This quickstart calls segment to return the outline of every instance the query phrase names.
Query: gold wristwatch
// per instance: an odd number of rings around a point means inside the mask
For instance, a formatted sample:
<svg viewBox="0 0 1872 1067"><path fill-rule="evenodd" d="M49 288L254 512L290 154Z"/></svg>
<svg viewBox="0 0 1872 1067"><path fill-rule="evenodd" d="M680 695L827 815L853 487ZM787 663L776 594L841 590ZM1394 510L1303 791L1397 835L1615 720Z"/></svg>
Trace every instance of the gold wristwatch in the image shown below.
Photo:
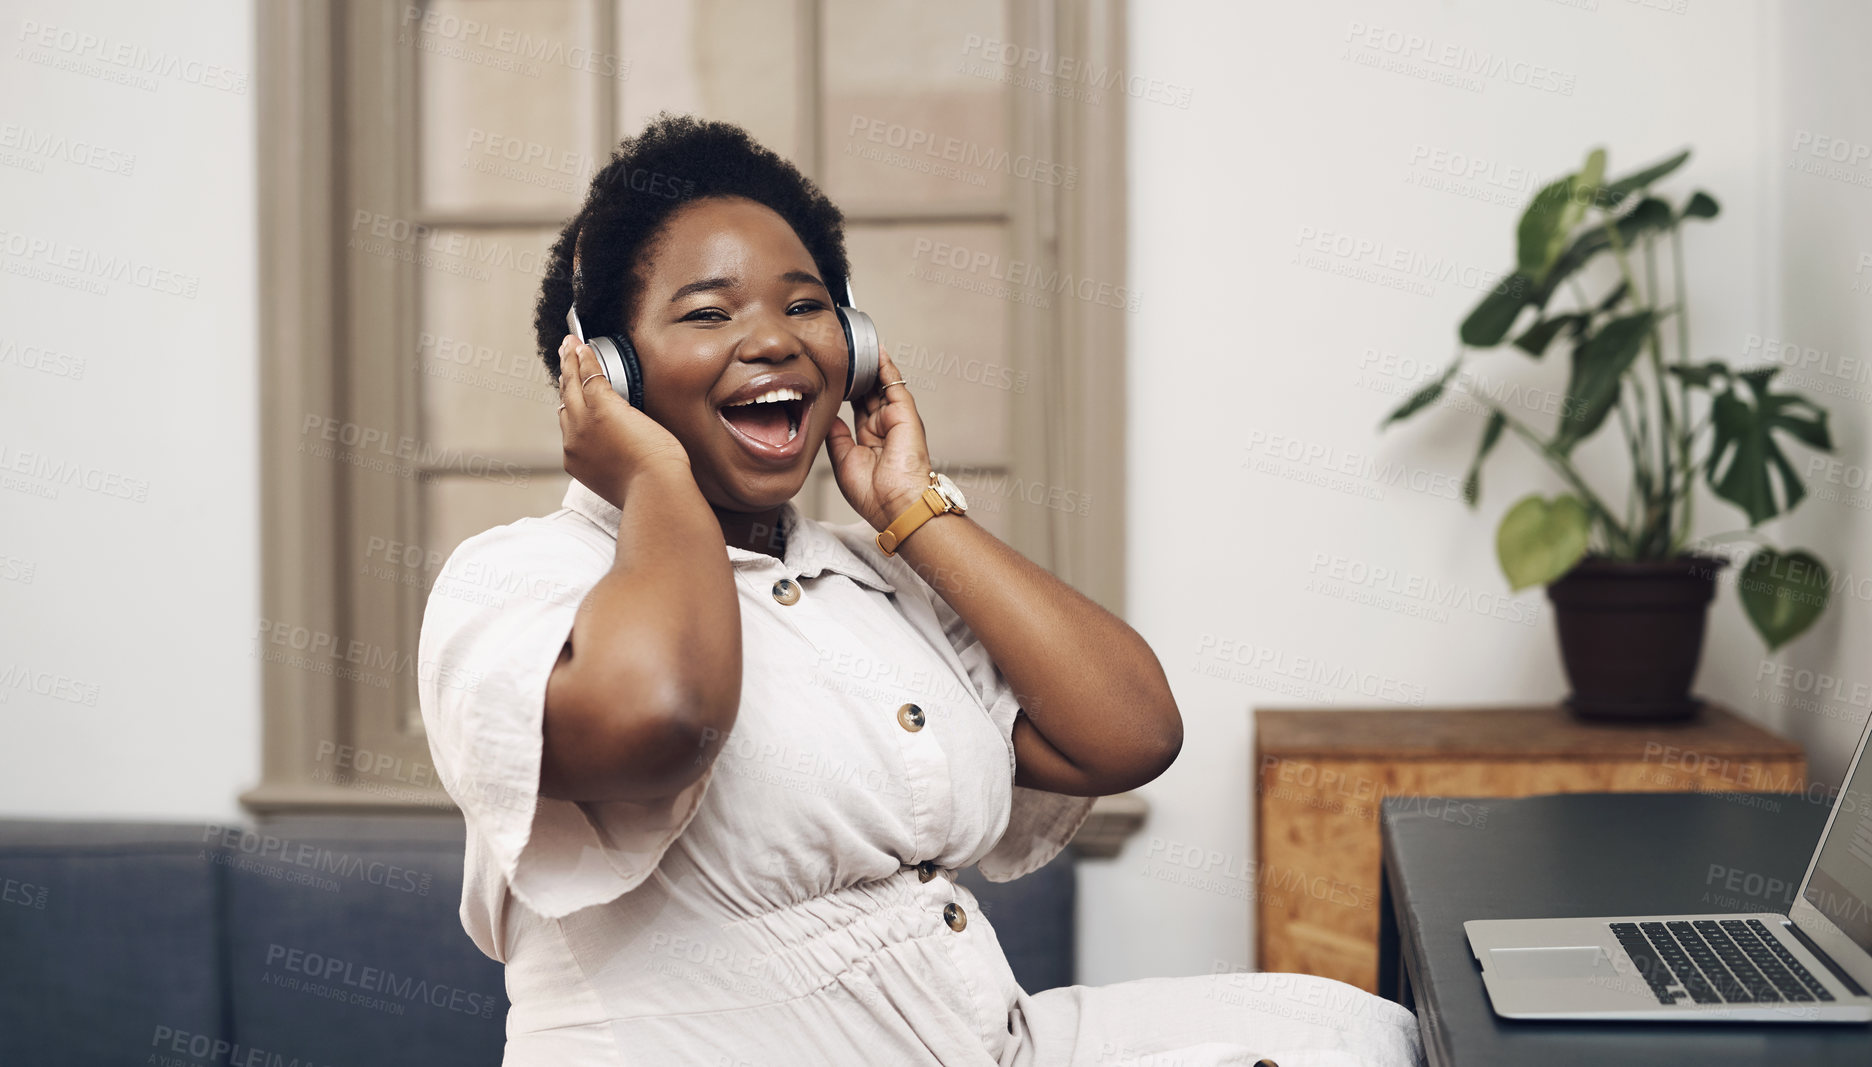
<svg viewBox="0 0 1872 1067"><path fill-rule="evenodd" d="M967 508L966 500L961 491L946 475L930 471L930 485L919 498L895 518L886 529L876 535L876 542L885 555L894 556L898 547L917 529L932 518L945 513L964 514Z"/></svg>

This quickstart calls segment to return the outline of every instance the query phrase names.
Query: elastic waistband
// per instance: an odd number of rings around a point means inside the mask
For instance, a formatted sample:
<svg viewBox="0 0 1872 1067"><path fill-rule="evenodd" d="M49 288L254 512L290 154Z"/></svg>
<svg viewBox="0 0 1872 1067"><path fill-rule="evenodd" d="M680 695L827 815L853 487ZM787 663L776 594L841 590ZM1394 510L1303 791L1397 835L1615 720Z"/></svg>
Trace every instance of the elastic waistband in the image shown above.
<svg viewBox="0 0 1872 1067"><path fill-rule="evenodd" d="M918 938L955 935L944 919L945 906L957 902L973 910L974 897L955 881L956 871L931 865L905 864L890 876L845 887L756 916L695 931L672 931L658 949L667 950L649 965L667 978L683 976L723 984L758 1001L787 999L820 989L878 952ZM651 934L652 943L665 935Z"/></svg>
<svg viewBox="0 0 1872 1067"><path fill-rule="evenodd" d="M727 921L686 907L654 907L620 950L587 960L577 971L603 1004L578 1008L531 1003L543 992L572 976L562 969L557 980L521 979L510 961L508 986L515 1010L509 1023L528 1030L601 1016L617 1019L741 1008L790 1000L823 989L854 970L868 974L873 957L919 939L960 936L944 914L959 905L973 919L978 908L973 894L956 880L956 870L928 864L905 864L886 877L853 884L767 912ZM597 925L583 930L580 915L560 921L569 938L587 945L612 941L599 915L585 918ZM539 968L524 965L517 970L531 973Z"/></svg>

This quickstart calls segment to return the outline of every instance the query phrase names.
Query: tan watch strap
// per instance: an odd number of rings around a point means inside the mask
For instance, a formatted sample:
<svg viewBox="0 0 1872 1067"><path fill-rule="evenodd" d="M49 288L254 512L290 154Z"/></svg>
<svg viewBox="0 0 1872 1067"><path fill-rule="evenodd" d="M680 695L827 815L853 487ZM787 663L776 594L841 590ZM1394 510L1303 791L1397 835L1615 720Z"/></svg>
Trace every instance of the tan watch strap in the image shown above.
<svg viewBox="0 0 1872 1067"><path fill-rule="evenodd" d="M888 556L894 556L898 547L917 529L932 518L947 511L947 502L936 488L932 486L924 491L918 500L904 510L887 528L876 535L876 541L880 549Z"/></svg>

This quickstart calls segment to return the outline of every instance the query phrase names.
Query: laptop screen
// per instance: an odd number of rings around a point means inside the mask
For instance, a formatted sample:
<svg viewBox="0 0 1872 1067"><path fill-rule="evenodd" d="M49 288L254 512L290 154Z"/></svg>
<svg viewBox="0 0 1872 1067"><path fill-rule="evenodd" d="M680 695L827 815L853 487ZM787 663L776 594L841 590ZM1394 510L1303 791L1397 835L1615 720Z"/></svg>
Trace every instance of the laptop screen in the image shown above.
<svg viewBox="0 0 1872 1067"><path fill-rule="evenodd" d="M1858 757L1835 802L1837 813L1821 847L1803 898L1862 948L1872 955L1872 748Z"/></svg>

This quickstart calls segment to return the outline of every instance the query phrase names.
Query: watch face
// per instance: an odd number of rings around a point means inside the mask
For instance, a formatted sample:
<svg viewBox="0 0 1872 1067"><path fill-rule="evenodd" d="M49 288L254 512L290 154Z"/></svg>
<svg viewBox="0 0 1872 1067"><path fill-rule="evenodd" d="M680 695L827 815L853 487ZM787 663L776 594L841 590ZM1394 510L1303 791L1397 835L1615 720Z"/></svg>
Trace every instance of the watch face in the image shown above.
<svg viewBox="0 0 1872 1067"><path fill-rule="evenodd" d="M967 502L962 492L947 475L939 473L936 476L936 487L941 495L959 512L965 512L967 508Z"/></svg>

